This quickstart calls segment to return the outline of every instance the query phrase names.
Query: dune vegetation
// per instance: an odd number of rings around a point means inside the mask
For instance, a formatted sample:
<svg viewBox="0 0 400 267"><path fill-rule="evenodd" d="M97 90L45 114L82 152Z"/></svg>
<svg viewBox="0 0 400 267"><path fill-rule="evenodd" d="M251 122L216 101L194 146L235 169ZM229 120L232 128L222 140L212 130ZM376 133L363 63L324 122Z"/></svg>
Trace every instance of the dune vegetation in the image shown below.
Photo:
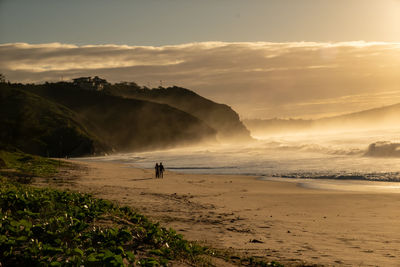
<svg viewBox="0 0 400 267"><path fill-rule="evenodd" d="M194 263L200 255L208 253L206 248L185 240L173 230L167 230L127 207L121 207L108 201L94 198L89 195L51 189L35 188L7 181L3 179L0 187L1 197L0 201L1 213L0 247L2 252L1 258L3 266L35 264L36 265L65 266L93 266L106 265L119 266L136 263L140 265L149 266L165 265L171 260L186 260Z"/></svg>

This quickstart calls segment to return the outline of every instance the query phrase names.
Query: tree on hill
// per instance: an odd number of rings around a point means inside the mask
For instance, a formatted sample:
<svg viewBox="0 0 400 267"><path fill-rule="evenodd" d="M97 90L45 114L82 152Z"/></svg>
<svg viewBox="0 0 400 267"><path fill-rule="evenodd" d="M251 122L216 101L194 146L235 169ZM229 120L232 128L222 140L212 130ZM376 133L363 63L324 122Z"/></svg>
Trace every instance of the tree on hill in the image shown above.
<svg viewBox="0 0 400 267"><path fill-rule="evenodd" d="M0 73L0 83L5 83L6 82L6 78L4 74Z"/></svg>

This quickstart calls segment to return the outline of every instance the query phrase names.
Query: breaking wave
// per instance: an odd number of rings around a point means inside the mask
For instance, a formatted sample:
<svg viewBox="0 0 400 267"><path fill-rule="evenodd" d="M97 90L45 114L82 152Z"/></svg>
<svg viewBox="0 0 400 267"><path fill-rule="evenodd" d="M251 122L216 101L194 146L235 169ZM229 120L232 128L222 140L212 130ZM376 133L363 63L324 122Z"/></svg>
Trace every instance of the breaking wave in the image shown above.
<svg viewBox="0 0 400 267"><path fill-rule="evenodd" d="M166 169L186 173L211 174L229 174L250 175L261 177L308 179L320 179L334 181L364 180L371 181L400 182L400 129L357 132L348 132L340 134L324 134L285 136L276 136L254 142L248 144L204 146L171 149L169 150L134 153L116 154L91 160L124 162L129 166L136 166L153 169L155 162L163 162Z"/></svg>
<svg viewBox="0 0 400 267"><path fill-rule="evenodd" d="M271 149L285 151L298 151L303 152L320 153L332 155L362 155L365 153L365 149L360 148L356 147L344 147L346 148L331 146L326 146L318 144L296 144L292 145L288 144L275 142L270 142L266 148L267 149Z"/></svg>
<svg viewBox="0 0 400 267"><path fill-rule="evenodd" d="M400 157L400 143L394 143L387 141L379 141L381 142L376 142L369 145L367 150L365 154L365 156L372 157Z"/></svg>

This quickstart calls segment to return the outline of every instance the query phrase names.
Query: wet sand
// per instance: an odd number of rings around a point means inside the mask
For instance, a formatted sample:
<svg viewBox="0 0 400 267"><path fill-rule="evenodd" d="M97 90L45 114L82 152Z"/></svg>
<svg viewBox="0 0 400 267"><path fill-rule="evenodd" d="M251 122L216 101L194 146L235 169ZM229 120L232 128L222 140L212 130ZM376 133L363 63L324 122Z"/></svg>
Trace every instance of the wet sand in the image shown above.
<svg viewBox="0 0 400 267"><path fill-rule="evenodd" d="M80 168L67 171L63 175L67 181L57 186L78 191L92 193L96 196L117 201L122 204L131 206L165 226L173 228L190 240L199 240L218 248L232 248L250 255L266 256L271 260L277 260L288 265L296 265L303 262L333 266L400 266L400 194L395 193L369 190L359 191L342 191L300 186L295 182L286 182L274 180L263 181L250 176L181 174L167 171L164 179L154 179L153 171L115 163L72 161L79 164Z"/></svg>

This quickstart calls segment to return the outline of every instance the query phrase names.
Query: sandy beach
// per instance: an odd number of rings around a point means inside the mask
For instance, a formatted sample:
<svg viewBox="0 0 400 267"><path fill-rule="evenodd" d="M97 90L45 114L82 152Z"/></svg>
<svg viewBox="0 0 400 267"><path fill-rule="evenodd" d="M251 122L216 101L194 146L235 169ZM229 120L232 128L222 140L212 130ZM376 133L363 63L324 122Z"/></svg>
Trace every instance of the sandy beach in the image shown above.
<svg viewBox="0 0 400 267"><path fill-rule="evenodd" d="M331 266L400 266L400 193L373 191L349 191L318 189L302 186L295 182L269 181L260 180L255 177L227 175L205 175L183 174L167 171L162 179L155 179L152 170L129 167L123 164L113 163L70 161L79 165L78 168L63 171L58 181L38 181L38 183L49 182L55 186L93 194L99 197L116 201L122 204L131 206L164 226L173 228L190 240L197 240L218 248L227 249L231 248L246 254L264 256L271 260L276 260L290 266L304 263Z"/></svg>

